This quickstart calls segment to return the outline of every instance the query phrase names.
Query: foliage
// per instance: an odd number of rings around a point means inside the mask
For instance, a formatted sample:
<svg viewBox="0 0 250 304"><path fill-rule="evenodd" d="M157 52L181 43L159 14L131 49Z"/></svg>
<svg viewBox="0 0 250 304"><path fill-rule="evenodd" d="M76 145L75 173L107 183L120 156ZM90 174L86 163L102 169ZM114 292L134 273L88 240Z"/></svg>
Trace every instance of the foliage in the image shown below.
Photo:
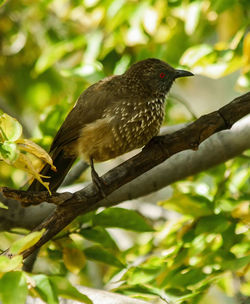
<svg viewBox="0 0 250 304"><path fill-rule="evenodd" d="M39 146L47 149L65 116L83 89L107 75L123 73L132 62L149 57L161 58L176 67L180 65L198 74L217 79L236 72L238 78L234 85L237 90L247 90L250 86L250 34L248 30L250 3L246 0L231 1L211 0L147 0L139 1L109 0L100 1L96 0L43 0L39 1L21 0L0 1L0 41L1 45L0 62L0 107L5 113L0 116L0 157L6 162L0 161L0 186L20 187L28 180L23 170L28 163L29 173L37 176L30 160L25 163L28 154L34 154L45 161L51 161ZM249 222L250 181L249 154L247 151L243 157L239 157L208 171L174 185L172 198L158 203L163 208L176 211L178 215L168 220L162 217L147 219L136 211L122 208L113 208L80 216L53 240L42 248L32 274L21 270L23 262L19 253L41 237L41 231L22 238L18 235L28 234L22 229L2 232L0 236L2 251L10 245L15 255L11 259L0 255L0 299L3 304L25 303L27 294L39 297L46 303L58 303L58 296L76 299L83 303L91 303L90 299L77 291L73 285L78 284L96 287L90 260L96 261L97 277L105 287L116 281L115 291L150 301L160 298L171 303L210 303L206 295L210 287L216 286L231 299L237 296L234 286L237 280L242 282L239 292L250 297L250 286L248 282L249 248L247 229ZM180 110L180 103L170 96L167 106L167 120L172 124L189 120L191 115L174 115L176 109ZM123 246L124 239L120 239L124 233L130 246ZM25 138L33 137L37 144L21 137L22 130Z"/></svg>
<svg viewBox="0 0 250 304"><path fill-rule="evenodd" d="M27 172L35 178L42 184L50 191L48 186L49 182L44 182L41 178L41 176L34 167L31 161L25 152L33 155L47 163L55 170L52 160L50 156L46 151L36 144L28 139L24 139L20 138L22 133L22 128L20 124L13 118L6 114L2 114L0 117L0 160L1 160L14 167L23 170Z"/></svg>

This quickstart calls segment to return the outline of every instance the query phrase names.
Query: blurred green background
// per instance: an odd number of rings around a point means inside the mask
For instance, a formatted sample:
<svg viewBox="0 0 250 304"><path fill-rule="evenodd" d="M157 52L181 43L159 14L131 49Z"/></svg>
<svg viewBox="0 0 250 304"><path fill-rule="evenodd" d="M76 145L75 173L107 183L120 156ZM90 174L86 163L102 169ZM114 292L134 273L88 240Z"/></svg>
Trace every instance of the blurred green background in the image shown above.
<svg viewBox="0 0 250 304"><path fill-rule="evenodd" d="M91 84L111 74L122 74L133 62L150 57L159 58L176 67L186 68L197 75L192 79L178 81L168 98L166 124L175 124L188 121L217 108L250 89L250 35L249 31L250 5L249 0L154 0L103 0L42 0L38 1L24 0L0 1L0 110L14 117L22 124L24 137L32 139L47 150L60 125L82 91ZM111 266L122 269L126 263L131 263L141 255L151 255L139 267L131 266L123 278L125 282L118 291L126 294L148 296L160 295L161 290L180 303L237 303L233 289L234 279L247 263L246 257L249 247L245 233L245 202L250 200L250 184L249 153L188 180L186 184L180 183L173 187L178 196L173 196L172 203L166 203L166 207L171 209L182 200L194 208L178 210L179 215L168 228L169 232L156 246L153 240L159 232L167 229L161 218L155 221L154 226L158 232L147 232L145 237L133 236L130 249L119 251L111 241L107 247L125 264L108 263L105 267L99 265L97 270L98 284L92 278L84 261L79 272L71 269L75 267L66 259L76 252L64 248L65 244L80 250L89 244L79 245L79 239L71 237L63 244L59 242L44 249L37 272L41 271L50 274L60 274L67 277L75 276L73 281L96 287L102 286L111 280L118 271ZM20 188L27 180L26 173L0 162L0 185ZM104 227L96 228L92 221L91 228L100 238L91 237L82 229L74 231L79 237L90 239L95 242L109 238ZM198 202L204 204L203 217L197 217L194 205ZM245 280L243 270L241 293L249 295L249 284ZM83 258L79 253L78 261L89 257L96 260L95 251L88 251ZM13 241L13 235L3 234L2 239L6 243ZM199 185L205 185L207 191L200 192ZM216 288L206 295L210 287L218 284ZM79 220L78 224L88 222L89 218ZM234 207L243 212L236 216ZM170 249L166 255L157 255Z"/></svg>

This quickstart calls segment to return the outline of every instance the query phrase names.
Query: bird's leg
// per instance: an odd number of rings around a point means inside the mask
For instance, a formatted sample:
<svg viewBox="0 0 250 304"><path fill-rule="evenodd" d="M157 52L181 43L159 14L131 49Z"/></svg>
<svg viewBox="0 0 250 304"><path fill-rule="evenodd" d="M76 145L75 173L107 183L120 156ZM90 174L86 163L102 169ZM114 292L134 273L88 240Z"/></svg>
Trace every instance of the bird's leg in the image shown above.
<svg viewBox="0 0 250 304"><path fill-rule="evenodd" d="M103 197L106 197L106 195L103 189L104 184L102 180L99 176L94 167L94 164L92 156L90 159L91 173L92 180L95 186L100 192Z"/></svg>

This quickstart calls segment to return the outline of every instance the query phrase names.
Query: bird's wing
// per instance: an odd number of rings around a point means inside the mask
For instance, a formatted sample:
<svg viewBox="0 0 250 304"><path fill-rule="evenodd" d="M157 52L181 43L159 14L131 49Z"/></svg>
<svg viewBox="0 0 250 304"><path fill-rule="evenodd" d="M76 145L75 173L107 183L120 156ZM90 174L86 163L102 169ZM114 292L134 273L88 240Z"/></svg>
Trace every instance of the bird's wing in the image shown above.
<svg viewBox="0 0 250 304"><path fill-rule="evenodd" d="M82 128L87 124L93 122L98 119L103 118L104 111L115 99L111 92L105 88L108 80L99 82L91 86L80 95L75 106L68 115L60 128L57 133L50 148L50 152L57 150L74 141L78 139L80 135Z"/></svg>

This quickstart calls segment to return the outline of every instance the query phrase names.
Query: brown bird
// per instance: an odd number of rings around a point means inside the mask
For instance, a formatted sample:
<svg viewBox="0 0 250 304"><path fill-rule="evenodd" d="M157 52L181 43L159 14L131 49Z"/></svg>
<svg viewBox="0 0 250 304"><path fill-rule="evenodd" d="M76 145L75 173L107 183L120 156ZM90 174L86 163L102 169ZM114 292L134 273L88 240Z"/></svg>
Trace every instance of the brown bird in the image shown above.
<svg viewBox="0 0 250 304"><path fill-rule="evenodd" d="M74 107L68 115L57 133L54 139L49 152L57 169L55 173L47 163L43 168L41 172L42 175L50 176L49 181L51 191L56 191L77 157L82 156L84 160L90 163L91 169L92 179L96 186L101 190L101 180L96 172L94 168L94 162L100 162L108 160L145 145L158 133L164 118L165 110L165 98L175 79L180 77L193 76L191 72L175 69L166 63L158 59L150 58L138 62L132 65L124 74L107 77L100 81L92 85L83 92L78 99ZM34 191L40 191L46 189L35 179L28 189Z"/></svg>

